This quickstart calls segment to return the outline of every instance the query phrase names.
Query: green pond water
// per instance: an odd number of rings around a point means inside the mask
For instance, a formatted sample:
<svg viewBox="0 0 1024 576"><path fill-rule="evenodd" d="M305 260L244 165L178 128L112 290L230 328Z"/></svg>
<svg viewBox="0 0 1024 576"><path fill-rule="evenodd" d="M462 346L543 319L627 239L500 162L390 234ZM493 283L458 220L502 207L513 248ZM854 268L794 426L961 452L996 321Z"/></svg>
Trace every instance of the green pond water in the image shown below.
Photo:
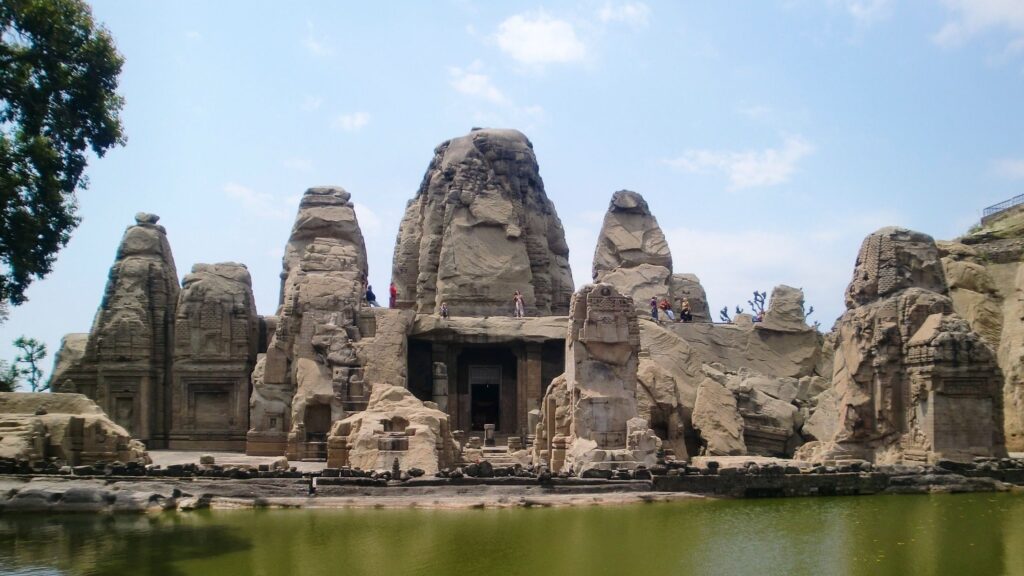
<svg viewBox="0 0 1024 576"><path fill-rule="evenodd" d="M1001 574L1024 575L1024 495L953 495L744 500L698 500L669 503L579 508L448 511L398 510L297 510L223 511L152 516L40 515L0 515L0 574L149 575L401 575L800 574Z"/></svg>

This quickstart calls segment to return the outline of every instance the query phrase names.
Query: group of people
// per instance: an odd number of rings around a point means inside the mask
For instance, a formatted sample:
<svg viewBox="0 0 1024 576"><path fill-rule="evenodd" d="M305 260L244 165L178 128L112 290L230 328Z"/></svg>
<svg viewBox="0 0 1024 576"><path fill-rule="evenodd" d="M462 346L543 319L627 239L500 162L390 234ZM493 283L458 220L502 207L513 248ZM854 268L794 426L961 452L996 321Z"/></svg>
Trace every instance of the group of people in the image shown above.
<svg viewBox="0 0 1024 576"><path fill-rule="evenodd" d="M655 295L650 301L651 315L654 320L660 322L662 314L671 322L691 322L693 318L691 307L688 299L684 297L679 300L679 313L678 320L672 306L667 298L658 299ZM520 290L515 290L512 297L513 313L513 318L525 318L525 300ZM366 284L365 299L370 307L380 307L371 286ZM393 281L389 288L389 307L396 308L398 292ZM449 319L449 309L446 302L442 302L439 311L440 318Z"/></svg>
<svg viewBox="0 0 1024 576"><path fill-rule="evenodd" d="M512 300L513 306L513 318L521 318L525 317L525 301L523 295L519 290L515 290ZM380 307L371 285L366 284L365 293L365 300L370 307ZM389 288L389 308L396 308L398 292L393 281ZM449 308L446 302L442 301L439 310L439 316L444 319L449 319Z"/></svg>
<svg viewBox="0 0 1024 576"><path fill-rule="evenodd" d="M368 305L372 307L380 307L379 303L377 302L376 297L371 285L367 284L365 291L365 298ZM391 282L389 289L389 308L395 308L397 303L397 297L398 293L394 282Z"/></svg>
<svg viewBox="0 0 1024 576"><path fill-rule="evenodd" d="M671 322L691 322L693 318L691 307L688 299L684 297L679 300L679 316L677 320L675 313L671 304L667 298L663 298L659 300L656 296L651 296L650 305L652 318L656 321L661 322L660 314L662 314Z"/></svg>

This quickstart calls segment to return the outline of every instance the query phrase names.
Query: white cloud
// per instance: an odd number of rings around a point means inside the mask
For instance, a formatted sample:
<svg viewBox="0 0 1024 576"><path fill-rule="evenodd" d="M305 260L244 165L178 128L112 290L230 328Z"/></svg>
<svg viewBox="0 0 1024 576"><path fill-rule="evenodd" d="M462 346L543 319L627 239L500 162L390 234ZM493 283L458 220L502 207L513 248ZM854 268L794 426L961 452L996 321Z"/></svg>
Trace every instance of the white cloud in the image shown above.
<svg viewBox="0 0 1024 576"><path fill-rule="evenodd" d="M476 62L468 68L451 67L449 70L451 86L459 93L474 97L480 98L495 104L502 105L508 105L510 100L492 82L489 76L479 72L480 64Z"/></svg>
<svg viewBox="0 0 1024 576"><path fill-rule="evenodd" d="M996 174L1004 178L1015 180L1019 180L1024 179L1024 159L1003 159L993 162L993 167Z"/></svg>
<svg viewBox="0 0 1024 576"><path fill-rule="evenodd" d="M289 201L279 199L268 193L255 191L250 188L234 182L229 182L224 185L222 189L226 196L238 202L244 210L255 217L271 220L289 220L294 214L288 208Z"/></svg>
<svg viewBox="0 0 1024 576"><path fill-rule="evenodd" d="M685 151L681 157L665 161L666 164L683 171L695 173L718 171L725 173L730 181L730 188L736 190L740 189L775 185L787 182L796 170L799 162L814 151L814 146L800 136L791 136L786 138L781 148L768 148L763 150L725 151L701 149Z"/></svg>
<svg viewBox="0 0 1024 576"><path fill-rule="evenodd" d="M961 45L975 35L994 29L1001 29L1011 33L1014 37L1009 46L1018 46L1024 39L1024 3L1020 0L942 0L942 2L953 15L933 37L933 41L939 45L949 47Z"/></svg>
<svg viewBox="0 0 1024 576"><path fill-rule="evenodd" d="M843 0L842 2L850 15L859 22L863 24L872 24L889 16L892 0Z"/></svg>
<svg viewBox="0 0 1024 576"><path fill-rule="evenodd" d="M370 121L370 115L362 111L353 113L340 115L336 117L333 124L335 128L348 132L355 132L366 126Z"/></svg>
<svg viewBox="0 0 1024 576"><path fill-rule="evenodd" d="M327 57L334 55L334 49L324 37L317 35L314 24L310 21L307 21L307 32L302 42L304 46L311 55L319 57Z"/></svg>
<svg viewBox="0 0 1024 576"><path fill-rule="evenodd" d="M324 98L319 96L314 96L306 96L303 101L302 108L304 111L311 112L320 109L324 102Z"/></svg>
<svg viewBox="0 0 1024 576"><path fill-rule="evenodd" d="M312 161L306 158L292 157L294 158L288 158L282 161L282 165L285 167L298 172L310 172L313 166Z"/></svg>
<svg viewBox="0 0 1024 576"><path fill-rule="evenodd" d="M602 23L621 22L637 28L648 25L650 12L649 6L642 2L611 3L610 1L605 3L598 12L598 18Z"/></svg>
<svg viewBox="0 0 1024 576"><path fill-rule="evenodd" d="M493 125L510 124L517 125L529 130L533 123L544 120L544 110L541 106L533 105L520 106L504 93L484 71L484 64L478 60L465 67L449 67L450 84L455 91L485 106L468 112L477 125Z"/></svg>
<svg viewBox="0 0 1024 576"><path fill-rule="evenodd" d="M586 55L586 46L577 36L573 25L567 21L554 18L543 11L513 15L502 22L493 37L502 51L520 63L539 66L555 63L570 63L583 60Z"/></svg>

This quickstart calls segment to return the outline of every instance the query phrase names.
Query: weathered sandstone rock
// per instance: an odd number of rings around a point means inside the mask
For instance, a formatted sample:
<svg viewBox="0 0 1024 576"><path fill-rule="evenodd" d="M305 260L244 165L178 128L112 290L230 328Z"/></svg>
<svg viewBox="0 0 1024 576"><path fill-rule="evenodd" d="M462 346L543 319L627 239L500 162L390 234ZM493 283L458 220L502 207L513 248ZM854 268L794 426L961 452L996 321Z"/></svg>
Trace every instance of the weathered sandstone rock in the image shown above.
<svg viewBox="0 0 1024 576"><path fill-rule="evenodd" d="M648 426L647 421L638 417L637 392L637 374L640 333L631 299L620 294L608 284L587 285L573 296L570 314L570 327L566 345L565 393L552 388L545 397L542 418L537 430L549 429L556 432L564 431L558 425L560 407L556 402L568 400L569 435L544 433L545 443L538 448L549 455L549 464L563 462L558 471L571 470L579 474L594 468L608 470L654 464L661 441Z"/></svg>
<svg viewBox="0 0 1024 576"><path fill-rule="evenodd" d="M419 313L436 313L446 301L452 316L512 315L512 293L519 289L525 300L527 315L565 315L573 288L563 227L545 191L531 142L516 130L480 129L438 145L416 197L409 203L400 226L393 264L393 280L398 292L398 307L415 309Z"/></svg>
<svg viewBox="0 0 1024 576"><path fill-rule="evenodd" d="M420 402L408 389L376 383L373 389L366 409L333 424L329 438L328 465L332 467L348 466L369 470L391 470L396 458L402 471L417 467L429 475L455 464L459 449L451 433L448 416L431 402Z"/></svg>
<svg viewBox="0 0 1024 576"><path fill-rule="evenodd" d="M802 290L784 285L774 287L763 321L757 327L761 329L779 332L801 332L812 330L806 323L806 319L804 307L804 296Z"/></svg>
<svg viewBox="0 0 1024 576"><path fill-rule="evenodd" d="M283 260L281 305L276 326L265 356L253 374L253 392L250 402L250 429L247 435L247 452L251 454L281 454L287 441L287 456L292 459L321 455L326 451L326 437L332 422L342 419L348 410L363 409L369 393L353 342L360 339L358 324L366 277L365 245L348 192L335 186L307 189L302 199ZM282 398L288 398L287 406L280 406Z"/></svg>
<svg viewBox="0 0 1024 576"><path fill-rule="evenodd" d="M651 298L668 298L674 310L678 311L680 299L688 297L694 321L711 322L705 291L694 274L672 274L672 256L664 234L644 198L638 193L625 189L614 193L608 207L594 254L592 276L595 281L610 284L633 299L638 312L650 314L649 302Z"/></svg>
<svg viewBox="0 0 1024 576"><path fill-rule="evenodd" d="M171 448L243 449L248 425L249 384L258 349L260 324L255 305L250 274L244 265L235 263L196 264L184 279L176 314L173 380L169 442Z"/></svg>
<svg viewBox="0 0 1024 576"><path fill-rule="evenodd" d="M980 228L952 242L938 242L940 254L955 311L997 352L997 359L1004 376L1004 422L1007 448L1012 451L1024 451L1024 343L1024 278L1021 271L1021 263L1024 259L1024 210L1019 206L986 218Z"/></svg>
<svg viewBox="0 0 1024 576"><path fill-rule="evenodd" d="M36 462L52 458L58 458L69 465L90 464L97 461L140 461L146 463L150 461L141 442L132 439L126 430L109 419L96 403L80 394L55 393L0 393L0 457Z"/></svg>
<svg viewBox="0 0 1024 576"><path fill-rule="evenodd" d="M697 435L691 424L698 386L704 378L701 368L702 358L687 342L665 327L641 316L639 320L641 348L637 378L638 415L648 421L652 430L661 438L665 449L671 450L675 457L681 460L694 454L698 445Z"/></svg>
<svg viewBox="0 0 1024 576"><path fill-rule="evenodd" d="M698 387L693 415L693 427L699 431L704 456L724 456L743 455L747 453L744 437L744 421L738 410L735 396L725 386L709 377L705 377Z"/></svg>
<svg viewBox="0 0 1024 576"><path fill-rule="evenodd" d="M102 301L80 359L57 368L51 381L52 389L61 392L78 392L96 400L111 418L135 436L153 446L166 446L170 410L168 393L174 341L174 322L179 290L176 269L164 227L157 224L158 216L139 212L135 224L127 229L119 246ZM79 355L68 348L60 357Z"/></svg>
<svg viewBox="0 0 1024 576"><path fill-rule="evenodd" d="M897 228L885 228L865 238L847 295L848 311L838 320L834 378L838 420L833 439L800 448L803 456L818 459L852 455L884 463L899 461L934 461L937 457L959 459L1003 454L1000 376L991 351L969 325L954 314L934 242L926 235Z"/></svg>
<svg viewBox="0 0 1024 576"><path fill-rule="evenodd" d="M831 349L822 336L809 327L801 331L778 331L761 327L760 323L749 322L749 317L742 315L731 324L679 323L665 325L668 329L688 343L700 356L705 363L722 363L728 370L736 372L743 368L769 376L798 378L816 375L831 379L831 364L826 361L827 371L823 366L823 356L831 357Z"/></svg>

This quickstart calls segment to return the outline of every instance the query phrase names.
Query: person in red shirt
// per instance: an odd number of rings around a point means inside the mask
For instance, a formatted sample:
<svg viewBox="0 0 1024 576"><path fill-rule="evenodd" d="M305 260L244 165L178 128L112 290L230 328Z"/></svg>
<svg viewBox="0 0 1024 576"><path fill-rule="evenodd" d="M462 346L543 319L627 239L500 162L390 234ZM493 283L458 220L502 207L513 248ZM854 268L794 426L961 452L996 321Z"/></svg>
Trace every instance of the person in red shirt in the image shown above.
<svg viewBox="0 0 1024 576"><path fill-rule="evenodd" d="M389 302L389 308L396 308L398 292L394 282L391 282L389 289L389 295L390 293Z"/></svg>

